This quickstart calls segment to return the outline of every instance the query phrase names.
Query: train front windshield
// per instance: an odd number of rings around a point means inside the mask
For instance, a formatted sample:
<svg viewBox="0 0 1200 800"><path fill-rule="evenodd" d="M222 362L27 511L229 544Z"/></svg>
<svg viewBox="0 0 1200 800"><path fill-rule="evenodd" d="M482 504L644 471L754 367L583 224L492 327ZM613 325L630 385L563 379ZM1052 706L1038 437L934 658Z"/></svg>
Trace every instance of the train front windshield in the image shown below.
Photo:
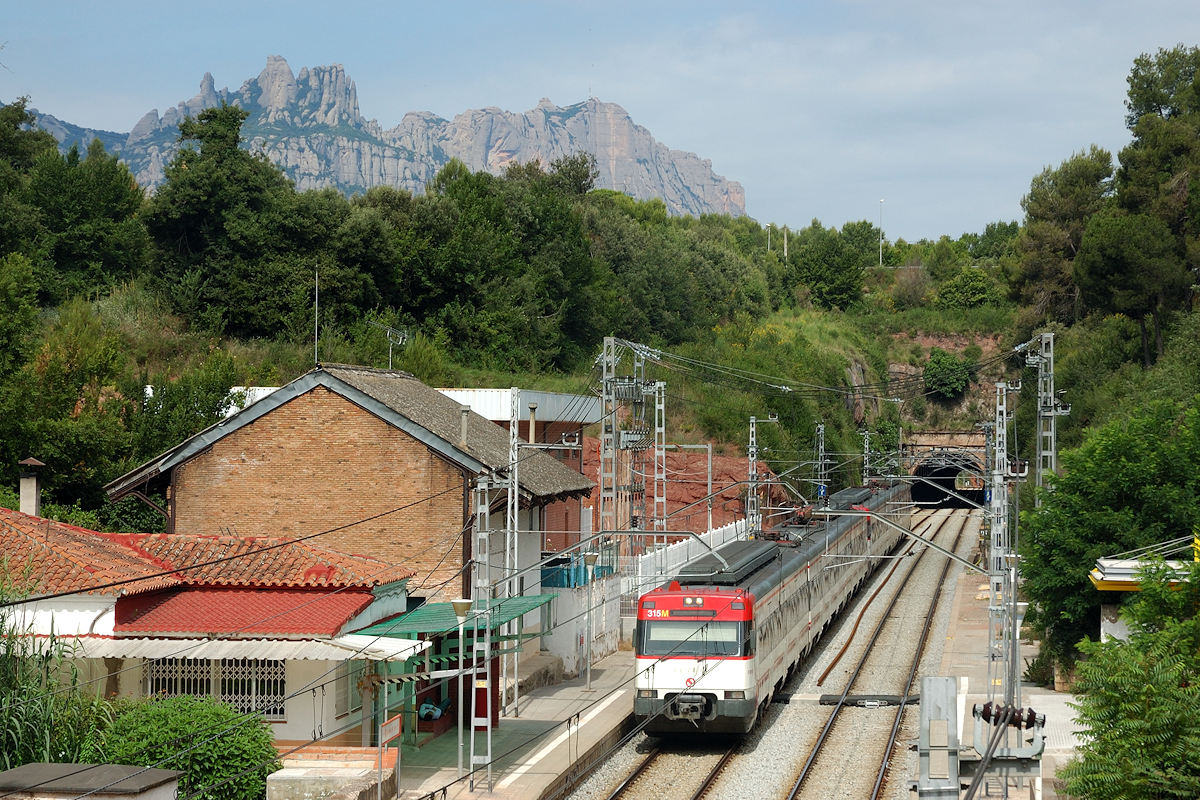
<svg viewBox="0 0 1200 800"><path fill-rule="evenodd" d="M739 656L749 654L749 622L736 621L677 620L640 620L637 625L636 650L639 655L708 657L717 656Z"/></svg>

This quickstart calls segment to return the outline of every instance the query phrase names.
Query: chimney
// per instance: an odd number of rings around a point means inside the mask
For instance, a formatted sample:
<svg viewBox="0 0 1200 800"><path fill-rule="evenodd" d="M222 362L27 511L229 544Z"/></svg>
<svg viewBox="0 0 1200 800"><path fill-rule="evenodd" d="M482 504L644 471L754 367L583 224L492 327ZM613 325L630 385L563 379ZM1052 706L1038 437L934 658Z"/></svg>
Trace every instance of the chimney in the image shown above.
<svg viewBox="0 0 1200 800"><path fill-rule="evenodd" d="M460 405L461 416L460 427L460 435L459 446L466 449L467 441L469 418L472 408L468 405Z"/></svg>
<svg viewBox="0 0 1200 800"><path fill-rule="evenodd" d="M40 490L41 486L40 476L36 470L46 465L35 458L31 457L18 462L22 468L19 491L20 499L20 511L31 516L40 516L41 504Z"/></svg>
<svg viewBox="0 0 1200 800"><path fill-rule="evenodd" d="M529 412L529 423L528 440L530 444L534 444L537 442L536 433L536 412L538 404L535 402L531 402L528 404Z"/></svg>

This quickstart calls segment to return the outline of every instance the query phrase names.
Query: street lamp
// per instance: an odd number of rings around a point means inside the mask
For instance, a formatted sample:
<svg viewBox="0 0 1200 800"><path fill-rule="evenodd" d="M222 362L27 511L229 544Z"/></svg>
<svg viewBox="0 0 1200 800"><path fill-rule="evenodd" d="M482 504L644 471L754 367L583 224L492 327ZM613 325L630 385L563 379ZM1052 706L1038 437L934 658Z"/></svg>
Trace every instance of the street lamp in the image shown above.
<svg viewBox="0 0 1200 800"><path fill-rule="evenodd" d="M882 214L884 199L880 198L879 217L879 267L882 268L882 247L884 239L884 235L882 225Z"/></svg>
<svg viewBox="0 0 1200 800"><path fill-rule="evenodd" d="M461 779L463 772L463 706L464 695L463 690L464 668L464 625L472 604L470 599L459 598L452 601L452 606L458 622L458 642L459 658L457 700L458 732L458 778Z"/></svg>
<svg viewBox="0 0 1200 800"><path fill-rule="evenodd" d="M587 616L586 681L586 690L591 691L591 677L592 647L593 632L592 627L592 598L593 594L592 587L594 579L594 567L599 555L595 552L588 552L584 557L587 568L588 582Z"/></svg>

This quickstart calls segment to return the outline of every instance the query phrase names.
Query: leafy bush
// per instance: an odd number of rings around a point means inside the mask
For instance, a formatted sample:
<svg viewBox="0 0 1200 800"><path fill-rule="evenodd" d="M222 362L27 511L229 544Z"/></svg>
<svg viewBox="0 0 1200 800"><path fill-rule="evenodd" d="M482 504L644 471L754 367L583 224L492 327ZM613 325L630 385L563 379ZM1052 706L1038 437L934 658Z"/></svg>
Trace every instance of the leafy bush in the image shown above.
<svg viewBox="0 0 1200 800"><path fill-rule="evenodd" d="M949 400L957 399L965 392L970 380L970 366L966 361L937 347L931 348L929 359L924 372L924 383L926 391Z"/></svg>
<svg viewBox="0 0 1200 800"><path fill-rule="evenodd" d="M961 309L977 307L994 301L996 297L995 283L982 269L963 268L943 284L938 291L936 305L944 309Z"/></svg>
<svg viewBox="0 0 1200 800"><path fill-rule="evenodd" d="M266 777L279 766L271 732L260 716L240 714L230 707L207 697L176 696L159 698L127 707L115 719L107 737L106 750L110 762L183 770L180 785L181 794L198 794L206 800L258 800L265 795Z"/></svg>

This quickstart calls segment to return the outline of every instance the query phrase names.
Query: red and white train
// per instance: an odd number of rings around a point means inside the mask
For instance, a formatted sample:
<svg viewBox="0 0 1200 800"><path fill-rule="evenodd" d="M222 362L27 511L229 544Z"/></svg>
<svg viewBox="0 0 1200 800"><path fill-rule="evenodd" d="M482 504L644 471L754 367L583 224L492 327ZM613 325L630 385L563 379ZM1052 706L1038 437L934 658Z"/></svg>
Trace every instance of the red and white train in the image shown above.
<svg viewBox="0 0 1200 800"><path fill-rule="evenodd" d="M834 516L827 522L785 526L768 532L775 538L731 542L687 565L675 580L640 597L634 643L637 669L634 715L649 734L749 732L791 670L800 664L823 631L882 559L894 549L901 534L892 526L865 516ZM883 488L847 489L830 496L830 508L868 510L908 527L909 491L907 484Z"/></svg>

